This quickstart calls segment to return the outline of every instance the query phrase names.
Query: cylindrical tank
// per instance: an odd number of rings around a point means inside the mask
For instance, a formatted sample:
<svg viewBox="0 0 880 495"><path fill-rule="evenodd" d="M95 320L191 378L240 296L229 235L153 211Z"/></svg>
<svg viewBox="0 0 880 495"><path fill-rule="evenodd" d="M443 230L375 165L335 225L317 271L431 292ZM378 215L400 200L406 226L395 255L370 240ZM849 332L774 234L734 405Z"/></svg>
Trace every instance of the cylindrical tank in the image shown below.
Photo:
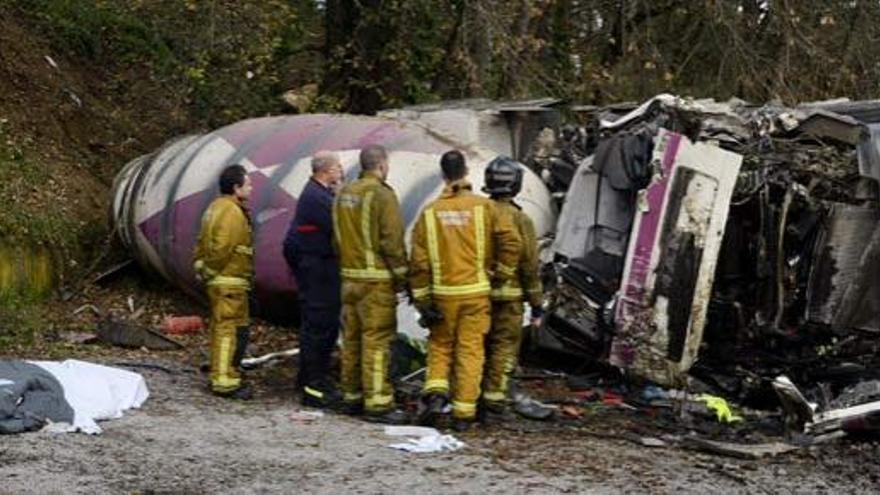
<svg viewBox="0 0 880 495"><path fill-rule="evenodd" d="M348 181L358 176L358 152L366 145L381 144L389 150L390 171L388 181L397 193L408 230L425 203L436 196L442 188L438 159L443 152L457 147L456 143L418 124L385 119L344 115L301 115L259 118L242 121L203 135L191 135L172 140L153 153L137 158L125 166L116 177L113 188L112 219L120 239L142 265L156 271L169 281L195 297L203 297L192 270L191 255L203 211L219 193L217 182L220 171L227 165L239 163L245 166L254 185L249 205L253 222L255 257L255 294L261 316L283 321L293 314L296 286L282 255L282 242L295 211L297 198L311 173L310 156L318 150L329 150L339 153ZM549 193L537 175L527 171L518 202L533 220L539 235L550 231L555 223ZM495 156L490 150L462 149L467 155L471 181L476 192L482 187L485 165Z"/></svg>

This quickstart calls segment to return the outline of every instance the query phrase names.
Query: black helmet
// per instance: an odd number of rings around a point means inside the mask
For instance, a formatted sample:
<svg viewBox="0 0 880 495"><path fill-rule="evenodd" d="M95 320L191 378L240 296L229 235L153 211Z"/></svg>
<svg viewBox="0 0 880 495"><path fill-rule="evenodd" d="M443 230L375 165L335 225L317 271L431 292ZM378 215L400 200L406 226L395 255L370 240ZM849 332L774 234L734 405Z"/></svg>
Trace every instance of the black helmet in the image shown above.
<svg viewBox="0 0 880 495"><path fill-rule="evenodd" d="M522 186L523 174L523 170L520 164L511 158L504 156L498 156L489 163L485 170L485 177L483 191L492 196L514 196L520 192Z"/></svg>

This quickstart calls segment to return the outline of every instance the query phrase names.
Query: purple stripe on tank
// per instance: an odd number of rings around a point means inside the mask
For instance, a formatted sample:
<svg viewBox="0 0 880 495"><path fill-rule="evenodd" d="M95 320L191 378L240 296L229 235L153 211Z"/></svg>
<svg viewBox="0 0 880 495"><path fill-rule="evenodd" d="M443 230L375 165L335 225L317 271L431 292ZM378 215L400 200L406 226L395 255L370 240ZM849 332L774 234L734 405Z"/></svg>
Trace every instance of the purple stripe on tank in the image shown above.
<svg viewBox="0 0 880 495"><path fill-rule="evenodd" d="M320 132L332 123L326 116L303 116L295 119L291 118L290 124L286 124L281 131L275 133L257 148L250 153L248 157L253 164L258 167L266 167L290 161L291 155L295 156L304 143L309 141L312 136Z"/></svg>
<svg viewBox="0 0 880 495"><path fill-rule="evenodd" d="M245 120L219 129L212 133L221 137L237 148L241 147L256 135L258 135L265 127L271 126L276 117L264 117Z"/></svg>
<svg viewBox="0 0 880 495"><path fill-rule="evenodd" d="M450 148L446 144L428 135L419 127L403 125L397 122L351 121L350 117L344 118L325 115L288 116L282 130L273 134L263 143L247 154L247 158L257 167L266 167L306 158L315 152L323 149L332 150L359 149L372 144L381 144L386 146L392 151L410 151L426 153L440 153ZM248 140L259 134L266 127L278 123L273 119L252 119L220 129L216 133L238 148L247 144Z"/></svg>

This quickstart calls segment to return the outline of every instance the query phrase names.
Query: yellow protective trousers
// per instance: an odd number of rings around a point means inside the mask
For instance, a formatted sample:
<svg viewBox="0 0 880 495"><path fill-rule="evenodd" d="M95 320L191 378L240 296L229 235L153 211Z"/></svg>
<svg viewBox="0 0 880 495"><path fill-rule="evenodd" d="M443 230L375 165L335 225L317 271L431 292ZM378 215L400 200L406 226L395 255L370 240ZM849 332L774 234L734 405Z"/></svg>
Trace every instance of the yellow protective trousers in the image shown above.
<svg viewBox="0 0 880 495"><path fill-rule="evenodd" d="M377 413L386 412L394 407L394 393L389 376L390 350L391 343L396 333L396 311L397 299L391 281L362 282L358 281L342 280L342 325L343 343L341 373L341 386L345 402L351 404L362 401L367 412Z"/></svg>
<svg viewBox="0 0 880 495"><path fill-rule="evenodd" d="M210 329L211 333L210 348L210 378L212 390L219 393L229 393L241 387L241 378L233 362L237 344L237 328L249 325L248 291L242 289L212 286L207 286L207 292L211 308Z"/></svg>
<svg viewBox="0 0 880 495"><path fill-rule="evenodd" d="M505 401L508 389L510 376L517 364L520 344L522 339L523 305L522 301L492 301L492 321L491 328L486 339L486 362L483 392L483 400L491 403L501 403Z"/></svg>
<svg viewBox="0 0 880 495"><path fill-rule="evenodd" d="M483 372L485 338L490 326L490 303L489 296L458 299L436 299L435 304L444 317L443 321L429 330L427 372L424 393L448 393L450 388L449 375L452 370L455 380L452 399L453 416L460 419L475 419L477 401L480 395L480 384Z"/></svg>

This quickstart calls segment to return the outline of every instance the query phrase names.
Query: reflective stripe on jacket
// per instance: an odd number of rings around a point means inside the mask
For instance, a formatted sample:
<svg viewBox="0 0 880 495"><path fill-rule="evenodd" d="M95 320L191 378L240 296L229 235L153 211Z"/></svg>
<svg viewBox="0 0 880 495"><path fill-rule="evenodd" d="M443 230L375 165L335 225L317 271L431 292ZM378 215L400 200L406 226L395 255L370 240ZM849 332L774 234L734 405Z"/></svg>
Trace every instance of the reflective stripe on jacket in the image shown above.
<svg viewBox="0 0 880 495"><path fill-rule="evenodd" d="M195 271L208 286L249 289L253 270L253 254L250 224L245 210L232 195L223 195L212 201L202 216L200 232L194 248L193 257L193 266Z"/></svg>
<svg viewBox="0 0 880 495"><path fill-rule="evenodd" d="M506 301L520 301L524 299L533 307L542 305L543 289L539 274L539 262L537 244L537 238L533 222L510 198L495 199L495 204L500 216L507 217L516 228L522 240L522 246L515 276L502 285L493 288L491 294L493 300Z"/></svg>
<svg viewBox="0 0 880 495"><path fill-rule="evenodd" d="M521 239L509 217L500 216L492 200L472 194L469 183L460 181L447 185L439 198L424 209L418 218L412 234L411 286L416 302L430 298L457 298L489 295L493 282L502 282L514 276L520 254Z"/></svg>
<svg viewBox="0 0 880 495"><path fill-rule="evenodd" d="M344 187L337 195L333 207L334 241L337 249L342 279L368 281L392 280L397 282L406 280L407 264L404 240L404 228L398 201L394 190L376 175L370 172L363 172L358 179Z"/></svg>

